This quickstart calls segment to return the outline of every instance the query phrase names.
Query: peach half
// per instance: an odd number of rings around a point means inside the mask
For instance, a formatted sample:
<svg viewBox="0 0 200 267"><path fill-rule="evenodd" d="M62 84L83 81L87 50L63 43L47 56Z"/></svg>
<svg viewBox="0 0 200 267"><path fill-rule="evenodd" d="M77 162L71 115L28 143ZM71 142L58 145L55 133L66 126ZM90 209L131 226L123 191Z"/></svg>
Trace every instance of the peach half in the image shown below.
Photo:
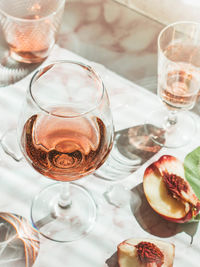
<svg viewBox="0 0 200 267"><path fill-rule="evenodd" d="M157 161L153 163L147 167L144 173L143 182L143 187L146 198L152 209L164 218L170 221L178 223L182 223L186 222L190 220L199 213L200 207L200 202L194 192L192 188L186 179L184 173L184 167L182 162L175 157L168 155L164 155Z"/></svg>
<svg viewBox="0 0 200 267"><path fill-rule="evenodd" d="M120 267L172 267L174 259L175 251L175 246L171 243L165 242L160 240L144 239L139 239L131 238L133 239L128 239L119 244L117 249L118 259L118 263Z"/></svg>

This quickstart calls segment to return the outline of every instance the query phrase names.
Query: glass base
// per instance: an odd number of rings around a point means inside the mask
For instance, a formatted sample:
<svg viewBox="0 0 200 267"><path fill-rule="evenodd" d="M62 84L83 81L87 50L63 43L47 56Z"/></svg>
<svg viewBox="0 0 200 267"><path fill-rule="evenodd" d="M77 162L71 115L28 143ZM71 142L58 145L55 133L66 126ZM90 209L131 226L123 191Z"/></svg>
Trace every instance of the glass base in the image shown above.
<svg viewBox="0 0 200 267"><path fill-rule="evenodd" d="M47 57L46 55L44 58L31 55L33 54L31 53L24 53L25 55L24 57L17 53L11 49L10 50L10 54L9 54L11 58L18 62L30 64L40 63L44 61Z"/></svg>
<svg viewBox="0 0 200 267"><path fill-rule="evenodd" d="M54 241L61 242L68 242L76 240L81 238L90 232L93 226L96 219L96 206L95 202L89 192L81 186L73 183L70 183L69 187L71 199L71 205L63 208L58 205L58 203L63 184L61 183L56 183L45 188L37 195L33 201L31 209L31 218L34 225L43 236Z"/></svg>
<svg viewBox="0 0 200 267"><path fill-rule="evenodd" d="M155 143L163 147L170 148L178 148L188 144L192 139L196 131L196 126L194 117L188 112L187 111L183 111L177 112L176 117L177 117L177 121L174 125L170 126L168 125L167 127L167 119L169 114L168 110L163 108L155 111L150 114L144 126L146 132L151 138ZM150 124L155 126L161 129L160 131L152 133L150 128L149 126ZM164 144L163 140L165 140Z"/></svg>

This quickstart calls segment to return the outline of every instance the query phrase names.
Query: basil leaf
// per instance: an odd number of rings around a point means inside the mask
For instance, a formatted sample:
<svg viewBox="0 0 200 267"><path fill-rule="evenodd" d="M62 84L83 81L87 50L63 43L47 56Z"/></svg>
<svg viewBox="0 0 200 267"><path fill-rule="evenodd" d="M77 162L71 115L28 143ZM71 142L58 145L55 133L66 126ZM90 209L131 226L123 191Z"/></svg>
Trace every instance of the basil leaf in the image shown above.
<svg viewBox="0 0 200 267"><path fill-rule="evenodd" d="M198 198L200 199L200 147L198 147L187 155L185 158L184 162L185 176L187 180L190 184Z"/></svg>
<svg viewBox="0 0 200 267"><path fill-rule="evenodd" d="M195 215L197 216L192 219L195 221L200 221L200 212L198 215Z"/></svg>
<svg viewBox="0 0 200 267"><path fill-rule="evenodd" d="M200 213L199 213L189 221L188 222L188 223L199 222L200 220Z"/></svg>

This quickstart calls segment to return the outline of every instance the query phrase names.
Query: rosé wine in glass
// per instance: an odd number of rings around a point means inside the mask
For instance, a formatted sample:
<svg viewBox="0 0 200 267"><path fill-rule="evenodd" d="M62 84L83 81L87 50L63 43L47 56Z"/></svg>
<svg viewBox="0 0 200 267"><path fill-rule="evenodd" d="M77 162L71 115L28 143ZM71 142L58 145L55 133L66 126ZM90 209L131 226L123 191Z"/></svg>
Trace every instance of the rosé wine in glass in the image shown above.
<svg viewBox="0 0 200 267"><path fill-rule="evenodd" d="M78 179L92 172L102 165L111 149L111 144L106 141L106 131L104 123L100 118L94 117L89 118L81 117L74 120L73 119L69 120L58 117L54 117L47 115L33 115L25 124L22 136L22 145L28 159L32 161L32 166L38 171L48 177L60 181L70 181ZM78 113L64 108L62 111L62 115L73 114L78 117ZM56 112L57 112L62 108L58 108Z"/></svg>

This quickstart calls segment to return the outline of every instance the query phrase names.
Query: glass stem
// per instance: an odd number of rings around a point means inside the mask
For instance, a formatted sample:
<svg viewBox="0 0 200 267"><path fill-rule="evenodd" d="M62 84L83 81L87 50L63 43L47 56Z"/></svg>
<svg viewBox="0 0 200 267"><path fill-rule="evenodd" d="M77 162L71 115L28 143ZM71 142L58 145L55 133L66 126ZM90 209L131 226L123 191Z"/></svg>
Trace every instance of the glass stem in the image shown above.
<svg viewBox="0 0 200 267"><path fill-rule="evenodd" d="M172 111L171 110L165 120L165 128L166 130L171 128L175 126L177 123L177 111L173 110Z"/></svg>
<svg viewBox="0 0 200 267"><path fill-rule="evenodd" d="M61 187L60 196L58 202L59 207L64 208L62 209L66 209L70 207L72 202L71 200L69 186L70 188L69 182L63 182L61 183Z"/></svg>

